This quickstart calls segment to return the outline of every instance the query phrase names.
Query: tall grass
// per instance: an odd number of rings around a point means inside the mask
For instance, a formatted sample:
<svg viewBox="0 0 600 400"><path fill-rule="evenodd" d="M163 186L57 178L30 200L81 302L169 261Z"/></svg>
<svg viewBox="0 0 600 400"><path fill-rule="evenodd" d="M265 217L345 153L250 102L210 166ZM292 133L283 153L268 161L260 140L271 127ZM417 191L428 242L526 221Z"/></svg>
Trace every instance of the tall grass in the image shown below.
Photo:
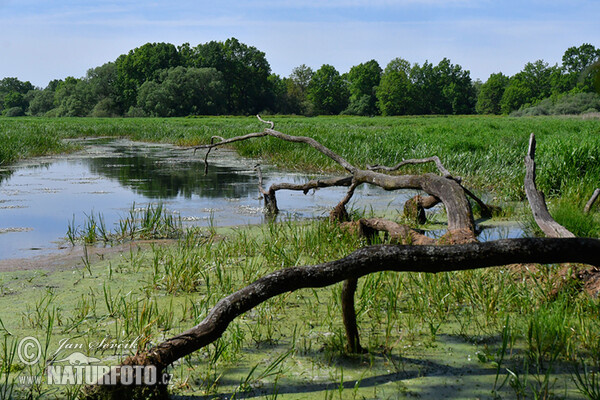
<svg viewBox="0 0 600 400"><path fill-rule="evenodd" d="M524 199L522 184L524 173L523 160L529 134L535 132L538 140L538 185L548 196L561 196L567 191L580 185L596 185L600 180L600 164L596 161L600 150L600 120L543 117L531 118L516 118L487 116L425 117L372 117L272 117L276 129L289 134L311 136L358 166L377 163L391 165L404 158L413 158L437 155L452 173L466 178L466 184L489 191L508 199ZM137 140L192 145L209 142L211 136L232 137L262 130L265 126L254 117L206 117L200 118L146 119L100 119L88 118L50 119L36 118L0 119L0 165L12 162L16 159L46 152L61 152L70 147L59 139L95 136L122 136ZM306 145L289 143L272 138L261 138L238 143L234 146L243 156L262 157L287 169L318 171L342 171L330 160ZM433 166L408 167L405 171L433 171Z"/></svg>

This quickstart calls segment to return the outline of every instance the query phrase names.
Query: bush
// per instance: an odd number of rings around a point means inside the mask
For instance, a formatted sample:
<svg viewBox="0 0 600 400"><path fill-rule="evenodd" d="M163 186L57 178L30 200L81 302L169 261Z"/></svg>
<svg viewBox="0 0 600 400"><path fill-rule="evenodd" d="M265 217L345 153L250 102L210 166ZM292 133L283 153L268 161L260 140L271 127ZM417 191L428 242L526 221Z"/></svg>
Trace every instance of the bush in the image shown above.
<svg viewBox="0 0 600 400"><path fill-rule="evenodd" d="M147 115L143 109L139 107L137 107L131 106L125 115L127 117L137 118L138 117L147 117Z"/></svg>
<svg viewBox="0 0 600 400"><path fill-rule="evenodd" d="M577 115L600 109L600 95L593 93L576 93L574 94L566 94L557 98L551 97L543 100L532 106L523 108L512 113L511 116L527 116L550 115Z"/></svg>
<svg viewBox="0 0 600 400"><path fill-rule="evenodd" d="M25 115L24 111L22 107L10 107L12 108L5 109L3 113L4 116L7 117L16 117L23 116Z"/></svg>

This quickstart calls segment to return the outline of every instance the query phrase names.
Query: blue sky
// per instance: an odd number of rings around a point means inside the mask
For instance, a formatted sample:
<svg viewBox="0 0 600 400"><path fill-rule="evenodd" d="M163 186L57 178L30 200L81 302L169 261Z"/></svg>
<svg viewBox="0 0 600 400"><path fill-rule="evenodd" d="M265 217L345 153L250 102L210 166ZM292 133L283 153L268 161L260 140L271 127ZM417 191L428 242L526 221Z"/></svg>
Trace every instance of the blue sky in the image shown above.
<svg viewBox="0 0 600 400"><path fill-rule="evenodd" d="M192 45L234 37L265 52L273 72L287 77L294 67L304 63L316 69L325 63L333 65L342 73L359 63L375 59L384 67L392 58L401 57L413 62L437 62L446 57L470 71L472 78L486 80L490 73L501 72L511 75L521 70L526 62L543 59L551 64L559 63L566 48L588 42L600 48L600 0L495 1L489 0L309 0L300 1L284 0L143 1L135 0L0 0L0 77L15 76L43 88L51 79L84 76L88 68L99 66L147 42L168 42L178 45L187 41Z"/></svg>

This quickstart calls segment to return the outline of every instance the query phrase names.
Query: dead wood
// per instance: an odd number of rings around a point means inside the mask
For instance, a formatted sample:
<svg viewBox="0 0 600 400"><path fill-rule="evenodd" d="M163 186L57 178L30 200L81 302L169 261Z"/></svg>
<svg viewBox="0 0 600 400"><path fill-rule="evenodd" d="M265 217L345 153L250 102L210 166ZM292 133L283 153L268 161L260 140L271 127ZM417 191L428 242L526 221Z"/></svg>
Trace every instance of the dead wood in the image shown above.
<svg viewBox="0 0 600 400"><path fill-rule="evenodd" d="M274 296L304 288L324 287L349 279L356 279L371 273L383 271L411 271L431 273L474 269L518 263L555 263L576 262L600 266L600 240L585 238L526 238L522 239L508 239L482 243L478 242L458 245L438 246L375 245L362 248L341 259L317 265L287 268L268 274L253 283L221 300L213 307L204 320L192 328L157 345L146 353L140 354L125 360L123 364L154 365L160 373L177 360L217 340L235 318ZM101 399L134 398L139 391L148 390L147 386L131 386L117 385L89 385L85 391L88 398ZM164 388L157 388L159 395L164 392Z"/></svg>
<svg viewBox="0 0 600 400"><path fill-rule="evenodd" d="M315 179L301 184L285 183L276 183L271 185L268 190L264 190L262 173L259 164L256 168L258 176L258 188L264 200L264 204L266 211L270 214L276 214L280 211L277 206L276 192L280 190L285 190L302 191L305 195L311 190L315 190L321 188L347 186L351 186L352 180L352 176L340 177L336 177L325 179Z"/></svg>
<svg viewBox="0 0 600 400"><path fill-rule="evenodd" d="M376 218L362 218L356 221L346 222L340 225L341 228L357 234L368 239L372 237L378 232L384 232L388 235L391 242L400 244L415 245L435 244L436 240L426 236L408 227L386 219Z"/></svg>
<svg viewBox="0 0 600 400"><path fill-rule="evenodd" d="M589 200L586 204L583 211L587 214L589 213L592 207L600 195L600 188L597 188L594 192Z"/></svg>
<svg viewBox="0 0 600 400"><path fill-rule="evenodd" d="M445 168L438 156L427 157L429 158L417 159L412 159L404 160L392 167L385 166L381 165L370 165L366 168L373 171L384 171L391 172L396 171L402 167L406 165L425 164L423 163L435 162L436 166L443 176L449 179L454 179L460 182L460 178L453 178L449 171Z"/></svg>
<svg viewBox="0 0 600 400"><path fill-rule="evenodd" d="M525 158L526 172L524 185L526 194L536 223L547 237L575 237L575 235L554 220L547 209L544 194L537 189L535 181L536 177L535 151L536 145L535 135L532 133L530 137L528 152Z"/></svg>
<svg viewBox="0 0 600 400"><path fill-rule="evenodd" d="M441 202L441 200L434 196L425 196L417 195L412 198L406 201L404 207L403 212L405 217L420 224L425 224L427 220L426 216L425 209L429 209L433 207Z"/></svg>
<svg viewBox="0 0 600 400"><path fill-rule="evenodd" d="M273 129L273 122L264 120L257 116L260 121L270 125L270 128L265 128L263 132L249 134L219 141L205 145L195 147L195 149L205 149L209 150L215 147L254 138L270 136L290 142L307 144L328 157L352 174L352 182L346 196L334 209L330 215L331 220L347 220L348 216L345 207L353 195L355 188L364 183L379 186L386 190L409 189L423 190L430 195L439 198L445 205L448 217L448 231L459 230L470 232L475 236L475 229L473 217L470 205L466 198L465 191L460 184L458 178L449 178L434 174L412 175L402 175L392 176L370 170L363 170L356 167L340 156L314 139L309 137L288 135L277 131ZM444 174L449 176L448 172L441 163L438 157L434 156L423 160L405 160L404 165L409 161L414 163L435 162ZM271 196L268 201L274 202ZM277 208L270 206L273 210ZM341 179L345 183L345 179Z"/></svg>
<svg viewBox="0 0 600 400"><path fill-rule="evenodd" d="M390 172L395 171L406 165L424 164L425 163L434 162L436 166L445 178L454 180L461 185L466 195L472 198L479 206L483 217L488 218L492 217L493 212L497 212L499 207L485 204L481 199L468 189L462 185L462 178L458 177L453 177L445 167L437 156L433 156L428 158L416 159L412 159L404 160L392 167L380 165L373 165L367 166L368 170L377 171L381 170ZM430 208L436 205L433 199L428 199L424 200L416 199L408 205L408 210L406 204L404 211L406 215L422 224L426 222L424 209ZM431 204L426 207L425 204Z"/></svg>
<svg viewBox="0 0 600 400"><path fill-rule="evenodd" d="M345 328L348 345L347 343L348 351L352 353L359 353L364 351L360 344L360 339L354 303L354 298L358 282L358 278L351 278L343 281L341 301L343 322Z"/></svg>

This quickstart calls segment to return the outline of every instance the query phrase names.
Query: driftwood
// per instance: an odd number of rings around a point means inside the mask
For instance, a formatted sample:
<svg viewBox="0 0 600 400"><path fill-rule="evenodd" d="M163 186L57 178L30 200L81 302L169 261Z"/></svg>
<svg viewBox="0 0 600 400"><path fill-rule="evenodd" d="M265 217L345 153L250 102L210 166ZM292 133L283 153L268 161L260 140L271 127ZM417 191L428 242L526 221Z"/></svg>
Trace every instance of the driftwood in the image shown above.
<svg viewBox="0 0 600 400"><path fill-rule="evenodd" d="M264 206L269 214L277 214L279 211L277 204L276 192L280 190L286 190L301 191L306 195L310 190L329 187L350 186L352 185L352 176L337 177L326 179L314 179L302 184L284 183L279 183L273 184L266 190L264 190L262 173L259 164L256 168L258 176L258 188L264 200Z"/></svg>
<svg viewBox="0 0 600 400"><path fill-rule="evenodd" d="M532 132L530 136L528 152L525 158L526 172L524 185L526 194L536 223L547 237L575 237L575 235L559 224L553 219L548 210L545 201L544 194L537 189L535 181L536 177L535 151L536 147L535 136Z"/></svg>
<svg viewBox="0 0 600 400"><path fill-rule="evenodd" d="M420 224L425 224L427 220L425 210L433 207L441 202L441 200L434 196L427 196L417 195L412 198L406 201L403 210L404 216L411 220L415 221Z"/></svg>
<svg viewBox="0 0 600 400"><path fill-rule="evenodd" d="M404 160L392 167L380 165L370 165L366 168L373 171L384 171L391 172L399 170L402 166L409 165L422 164L431 162L435 163L437 168L445 178L454 180L461 185L466 195L472 198L479 206L481 210L482 216L487 218L492 217L493 212L497 212L499 207L486 204L481 199L468 189L462 185L462 178L458 177L453 177L445 167L437 156L427 157L429 158L417 159L410 159ZM425 210L437 205L441 200L433 198L428 198L418 195L405 204L404 212L405 216L415 220L422 225L426 222Z"/></svg>
<svg viewBox="0 0 600 400"><path fill-rule="evenodd" d="M356 167L339 155L312 138L301 136L293 136L282 133L273 129L274 123L270 121L266 121L257 116L260 121L271 126L261 132L249 134L219 141L214 143L213 138L224 139L217 137L213 137L210 144L196 146L194 150L203 149L209 151L216 147L254 138L269 136L290 142L307 144L331 159L351 174L351 177L335 178L319 182L313 181L308 187L310 188L330 186L350 186L345 198L331 211L330 219L343 221L347 219L346 205L353 196L355 188L362 184L369 184L378 186L386 190L411 189L421 190L439 199L446 208L448 219L448 231L469 232L475 238L475 226L470 204L466 197L465 189L460 185L460 178L452 178L437 156L421 160L405 160L402 165L409 163L416 163L435 162L444 176L434 174L410 175L400 175L392 176L374 171L375 166L366 170ZM275 194L276 190L264 190L261 182L260 187L261 192L265 198L265 203L269 211L277 211L277 206ZM291 190L305 190L306 186L298 185L290 185ZM280 183L279 188L272 188L278 190L285 189ZM376 167L380 169L385 169L388 167ZM347 179L351 181L349 185Z"/></svg>
<svg viewBox="0 0 600 400"><path fill-rule="evenodd" d="M371 165L367 166L368 169L374 171L386 171L390 172L395 171L406 165L425 164L423 163L435 162L436 166L443 176L447 178L456 180L460 182L460 178L454 178L450 173L444 166L438 156L427 157L429 158L417 159L412 159L404 160L392 167L385 166L381 165Z"/></svg>
<svg viewBox="0 0 600 400"><path fill-rule="evenodd" d="M592 207L600 195L600 188L597 188L594 192L589 200L586 204L583 211L587 214L588 213L589 213Z"/></svg>
<svg viewBox="0 0 600 400"><path fill-rule="evenodd" d="M356 279L371 273L383 271L412 271L432 273L473 269L519 263L555 263L576 262L600 266L600 240L585 238L527 238L523 239L508 239L482 243L477 242L459 245L437 246L376 245L362 248L341 259L317 265L286 268L269 274L218 302L202 322L190 329L159 344L147 352L126 359L122 365L154 365L160 373L177 360L208 345L220 337L235 318L274 296L304 288L325 287L345 280ZM154 388L118 385L90 385L84 390L88 398L110 398L114 399L133 398L138 392ZM156 386L157 395L165 395L165 388Z"/></svg>

